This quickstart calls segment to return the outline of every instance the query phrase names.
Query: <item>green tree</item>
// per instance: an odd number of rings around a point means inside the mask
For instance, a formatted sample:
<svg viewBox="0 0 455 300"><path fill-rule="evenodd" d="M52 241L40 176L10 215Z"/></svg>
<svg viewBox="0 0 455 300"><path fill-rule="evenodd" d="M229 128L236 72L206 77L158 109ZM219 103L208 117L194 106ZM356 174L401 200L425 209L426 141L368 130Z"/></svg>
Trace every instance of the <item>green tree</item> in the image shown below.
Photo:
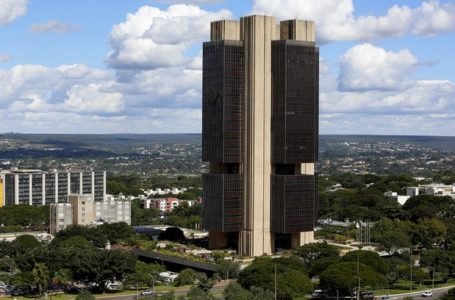
<svg viewBox="0 0 455 300"><path fill-rule="evenodd" d="M295 264L297 258L287 258L283 257L279 259L275 260L268 257L261 257L255 259L252 264L241 271L238 281L244 288L249 289L252 287L258 287L267 290L272 290L274 286L275 276L275 269L276 267L277 290L281 299L290 299L295 296L308 293L312 290L312 285L301 264Z"/></svg>
<svg viewBox="0 0 455 300"><path fill-rule="evenodd" d="M158 264L148 264L140 261L136 261L136 272L128 275L126 281L127 284L131 286L136 286L136 284L139 286L145 286L154 287L156 281L159 273L165 271L164 267Z"/></svg>
<svg viewBox="0 0 455 300"><path fill-rule="evenodd" d="M240 272L240 265L238 262L234 262L231 260L224 260L224 259L219 261L217 271L218 275L223 279L230 279L237 278Z"/></svg>
<svg viewBox="0 0 455 300"><path fill-rule="evenodd" d="M443 222L437 219L424 219L419 221L414 227L413 232L413 244L419 244L428 249L430 249L434 244L438 244L438 245L443 243L445 238L447 228Z"/></svg>
<svg viewBox="0 0 455 300"><path fill-rule="evenodd" d="M0 208L0 224L4 224L6 226L14 226L19 225L25 228L36 230L44 230L49 221L49 206L41 206L19 205L13 205L11 206L5 206Z"/></svg>
<svg viewBox="0 0 455 300"><path fill-rule="evenodd" d="M110 242L114 244L121 240L124 240L128 238L132 235L133 235L133 231L132 227L124 222L117 222L119 223L114 223L108 224L110 223L103 224L97 227L97 228L101 233L107 237Z"/></svg>
<svg viewBox="0 0 455 300"><path fill-rule="evenodd" d="M33 249L42 247L42 245L34 236L30 235L22 235L17 237L13 243L17 250L21 252L25 252L25 251Z"/></svg>
<svg viewBox="0 0 455 300"><path fill-rule="evenodd" d="M250 300L254 297L253 296L251 292L245 289L239 284L235 282L230 282L223 292L223 296L225 300Z"/></svg>
<svg viewBox="0 0 455 300"><path fill-rule="evenodd" d="M131 254L124 251L118 250L113 250L109 251L103 250L98 250L96 257L97 263L96 261L94 272L90 274L89 278L93 278L93 281L97 283L101 290L104 291L105 288L108 281L121 280L125 279L127 275L135 272L135 266L136 258Z"/></svg>
<svg viewBox="0 0 455 300"><path fill-rule="evenodd" d="M361 288L369 287L370 288L384 288L387 284L387 280L385 276L377 272L370 267L362 263L357 264L356 262L342 262L331 265L320 275L320 282L323 287L334 292L338 290L341 295L350 295L354 288L358 286L358 279L360 276L360 284ZM358 267L359 273L356 272Z"/></svg>
<svg viewBox="0 0 455 300"><path fill-rule="evenodd" d="M37 263L33 269L32 272L33 282L38 291L39 295L42 295L44 291L46 293L47 289L49 281L49 273L48 269L45 264L41 263Z"/></svg>
<svg viewBox="0 0 455 300"><path fill-rule="evenodd" d="M26 287L32 287L34 284L34 279L31 271L25 271L17 273L12 277L11 282L11 284L15 286Z"/></svg>
<svg viewBox="0 0 455 300"><path fill-rule="evenodd" d="M78 294L76 298L76 300L94 300L96 299L94 295L89 291L85 289L82 289Z"/></svg>
<svg viewBox="0 0 455 300"><path fill-rule="evenodd" d="M319 275L323 272L330 266L340 261L342 259L339 257L325 257L315 261L312 265L309 271L310 278L314 276Z"/></svg>
<svg viewBox="0 0 455 300"><path fill-rule="evenodd" d="M78 249L83 250L83 249L87 250L94 249L94 247L92 243L83 236L79 235L75 236L73 236L63 241L57 246L70 249Z"/></svg>
<svg viewBox="0 0 455 300"><path fill-rule="evenodd" d="M251 292L253 296L252 300L273 300L275 299L274 294L270 289L266 289L259 287L252 286L250 289Z"/></svg>
<svg viewBox="0 0 455 300"><path fill-rule="evenodd" d="M52 281L54 284L63 285L67 285L71 280L72 282L72 275L70 270L68 269L61 269L57 271L56 271L53 276Z"/></svg>
<svg viewBox="0 0 455 300"><path fill-rule="evenodd" d="M327 241L322 243L311 243L297 248L293 250L294 254L300 256L309 267L316 261L322 258L331 257L339 257L339 251L337 247L332 245L327 244Z"/></svg>
<svg viewBox="0 0 455 300"><path fill-rule="evenodd" d="M177 286L181 286L185 285L194 284L195 282L198 278L198 274L192 269L191 269L188 268L181 271L178 276L175 280L175 285Z"/></svg>
<svg viewBox="0 0 455 300"><path fill-rule="evenodd" d="M58 231L52 243L52 244L56 245L70 238L77 236L81 236L85 238L89 241L96 247L100 248L104 248L107 244L108 238L105 234L96 228L78 225L72 225L62 230Z"/></svg>
<svg viewBox="0 0 455 300"><path fill-rule="evenodd" d="M0 258L0 272L6 272L10 273L14 272L17 268L17 266L15 261L12 257L6 256L4 256Z"/></svg>
<svg viewBox="0 0 455 300"><path fill-rule="evenodd" d="M196 286L193 286L190 290L187 295L187 299L192 300L206 300L211 299L211 298L207 292L200 288Z"/></svg>
<svg viewBox="0 0 455 300"><path fill-rule="evenodd" d="M378 253L370 251L357 250L359 251L354 251L350 252L343 256L342 260L348 262L354 262L358 261L368 266L377 272L385 275L389 272L389 267L386 261L380 257Z"/></svg>
<svg viewBox="0 0 455 300"><path fill-rule="evenodd" d="M160 224L160 213L159 209L154 208L146 209L141 208L141 202L138 200L133 200L131 204L131 222L133 226L141 225Z"/></svg>
<svg viewBox="0 0 455 300"><path fill-rule="evenodd" d="M449 289L446 294L439 298L441 300L451 300L455 299L455 288L451 288L453 289Z"/></svg>

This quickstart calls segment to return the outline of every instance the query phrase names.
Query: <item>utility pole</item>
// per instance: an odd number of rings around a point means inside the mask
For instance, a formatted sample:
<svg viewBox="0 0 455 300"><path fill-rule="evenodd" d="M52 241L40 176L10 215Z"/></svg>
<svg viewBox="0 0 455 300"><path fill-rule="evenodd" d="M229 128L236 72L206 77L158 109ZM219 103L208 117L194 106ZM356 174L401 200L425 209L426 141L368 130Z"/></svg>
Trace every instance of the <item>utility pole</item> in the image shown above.
<svg viewBox="0 0 455 300"><path fill-rule="evenodd" d="M432 294L434 290L434 277L435 269L433 266L432 271Z"/></svg>
<svg viewBox="0 0 455 300"><path fill-rule="evenodd" d="M277 300L277 281L276 274L277 276L276 271L276 263L274 266L274 299Z"/></svg>
<svg viewBox="0 0 455 300"><path fill-rule="evenodd" d="M359 257L357 257L357 269L358 285L357 294L356 296L357 300L360 300L360 279L359 264Z"/></svg>
<svg viewBox="0 0 455 300"><path fill-rule="evenodd" d="M412 247L411 245L410 252L410 290L412 293L413 274L413 268L412 253Z"/></svg>

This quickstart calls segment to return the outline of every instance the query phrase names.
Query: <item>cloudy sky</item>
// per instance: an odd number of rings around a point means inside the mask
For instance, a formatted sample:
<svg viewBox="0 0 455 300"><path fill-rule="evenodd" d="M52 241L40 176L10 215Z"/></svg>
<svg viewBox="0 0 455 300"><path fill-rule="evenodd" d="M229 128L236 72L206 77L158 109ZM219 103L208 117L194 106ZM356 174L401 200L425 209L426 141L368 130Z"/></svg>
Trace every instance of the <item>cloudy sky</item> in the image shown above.
<svg viewBox="0 0 455 300"><path fill-rule="evenodd" d="M295 18L310 19L316 21L318 42L321 54L320 95L320 126L322 134L455 135L455 1L439 0L383 0L379 1L347 0L134 0L124 1L102 0L0 0L0 132L49 133L154 133L201 132L201 42L208 39L210 20L231 19L255 13L273 15L279 20Z"/></svg>

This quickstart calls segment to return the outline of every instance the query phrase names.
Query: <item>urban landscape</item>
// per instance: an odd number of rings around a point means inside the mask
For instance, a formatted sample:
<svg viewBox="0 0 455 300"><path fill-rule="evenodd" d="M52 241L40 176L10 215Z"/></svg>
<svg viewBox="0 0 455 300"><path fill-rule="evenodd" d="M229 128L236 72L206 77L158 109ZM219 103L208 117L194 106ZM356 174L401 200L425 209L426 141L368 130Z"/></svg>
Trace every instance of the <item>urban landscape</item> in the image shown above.
<svg viewBox="0 0 455 300"><path fill-rule="evenodd" d="M122 3L61 1L0 0L0 38L9 42L0 46L0 203L0 298L16 300L30 299L83 300L178 299L199 300L348 299L352 300L425 299L455 300L455 80L447 51L455 39L455 4L445 0L432 0L409 3L404 0L370 3L354 0L311 1L307 0L135 0Z"/></svg>

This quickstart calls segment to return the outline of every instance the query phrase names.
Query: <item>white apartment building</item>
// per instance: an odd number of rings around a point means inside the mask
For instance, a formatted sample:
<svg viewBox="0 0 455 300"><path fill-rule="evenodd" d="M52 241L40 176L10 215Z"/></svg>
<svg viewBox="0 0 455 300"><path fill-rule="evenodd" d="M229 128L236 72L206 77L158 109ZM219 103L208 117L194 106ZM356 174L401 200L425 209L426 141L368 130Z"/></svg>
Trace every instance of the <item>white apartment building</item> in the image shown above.
<svg viewBox="0 0 455 300"><path fill-rule="evenodd" d="M0 199L3 199L3 205L45 205L53 203L67 203L68 195L73 194L90 194L95 201L104 201L106 193L106 171L84 172L62 172L54 171L46 172L39 170L26 170L12 169L8 171L0 171L0 177L3 181L2 185Z"/></svg>
<svg viewBox="0 0 455 300"><path fill-rule="evenodd" d="M58 231L63 229L71 225L95 225L99 223L109 223L124 222L131 225L131 206L129 201L93 201L93 197L90 195L69 195L68 203L54 203L50 204L50 233L54 234Z"/></svg>
<svg viewBox="0 0 455 300"><path fill-rule="evenodd" d="M55 234L57 231L65 229L68 226L73 225L73 208L71 204L67 203L56 203L51 205L50 206L50 233Z"/></svg>

